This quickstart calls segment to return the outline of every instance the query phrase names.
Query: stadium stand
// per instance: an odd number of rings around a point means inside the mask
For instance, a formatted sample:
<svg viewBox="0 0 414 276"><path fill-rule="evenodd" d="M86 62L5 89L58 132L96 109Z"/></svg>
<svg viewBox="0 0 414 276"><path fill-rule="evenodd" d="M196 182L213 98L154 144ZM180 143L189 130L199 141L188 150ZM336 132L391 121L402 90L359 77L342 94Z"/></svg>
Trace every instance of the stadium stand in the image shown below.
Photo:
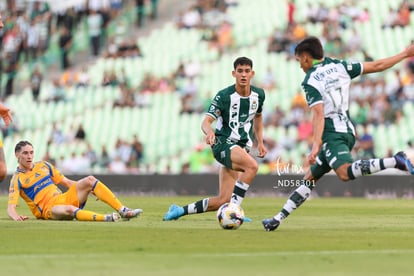
<svg viewBox="0 0 414 276"><path fill-rule="evenodd" d="M55 161L68 158L74 153L79 156L86 152L88 142L98 154L104 146L111 154L116 152L116 141L120 139L130 143L134 135L138 136L144 148L144 155L138 166L131 169L129 173L183 173L191 155L203 141L200 125L203 114L201 106L217 91L233 81L230 67L235 57L243 55L254 59L255 83L260 86L268 67L273 69L277 85L268 91L265 106L265 115L269 117L277 105L285 115L281 124L266 126L265 136L278 142L287 136L296 146L282 146L279 157L285 162L302 165L302 156L309 151L306 141L296 142L298 132L297 123L292 122L292 100L299 89L303 74L288 50L279 52L268 52L269 40L276 28L285 29L287 20L286 1L260 0L256 1L238 0L237 4L224 8L223 21L230 22L233 42L229 47L223 48L206 36L207 30L201 27L183 28L178 26L179 14L173 14L165 24L152 30L145 36L133 37L141 52L141 56L108 57L105 52L95 60L88 60L87 73L90 79L90 85L81 88L73 84L65 87L65 100L56 102L48 100L53 83L50 78L44 80L38 102L33 102L29 86L20 93L10 95L5 101L13 111L19 128L18 132L4 137L9 172L15 167L14 156L11 149L18 139L29 139L35 144L38 157L51 154ZM401 49L411 41L414 22L408 26L383 29L382 25L386 17L390 5L397 9L397 1L353 1L353 6L345 6L345 1L332 0L323 2L332 15L338 20L340 7L359 12L366 8L369 12L369 20L363 21L346 19L341 23L351 25L340 30L340 38L345 42L352 37L352 28L358 30L364 48L371 56L378 58L393 54ZM376 155L381 156L405 148L407 141L414 139L414 130L408 126L413 125L413 97L395 103L402 112L402 118L383 122L367 121L369 131L374 137ZM193 77L198 87L196 97L191 103L195 105L196 112L183 113L181 93L189 78L175 75L182 62L186 65L193 62L201 68ZM125 91L118 85L103 86L102 81L104 73L113 71L119 80L124 69L133 95L145 97L145 106L136 105L119 107L113 105ZM307 20L308 5L314 1L297 0L295 18L307 34L321 36L325 28L322 22L311 23ZM61 144L48 142L55 122L63 133L70 134L75 127L82 123L87 133L87 142L72 141ZM108 37L116 34L119 23L130 25L135 23L135 16L131 10L123 9L108 28ZM158 81L164 78L174 85L161 92L159 87L154 91L142 93L143 81L148 74ZM74 51L81 53L89 48L87 29L82 23L75 34ZM53 37L43 70L48 74L48 65L56 61L57 50L56 37ZM390 83L394 80L393 71L374 76L374 80L383 79ZM18 80L29 79L29 66L19 71ZM109 172L106 166L94 165L91 170L101 173ZM360 109L354 101L351 106L351 117L355 116ZM357 59L363 58L361 51L355 51L351 57ZM262 172L271 173L271 169L261 168ZM402 65L396 68L405 72L406 68ZM191 6L198 1L188 1ZM360 133L363 125L357 125ZM216 166L212 162L211 171Z"/></svg>

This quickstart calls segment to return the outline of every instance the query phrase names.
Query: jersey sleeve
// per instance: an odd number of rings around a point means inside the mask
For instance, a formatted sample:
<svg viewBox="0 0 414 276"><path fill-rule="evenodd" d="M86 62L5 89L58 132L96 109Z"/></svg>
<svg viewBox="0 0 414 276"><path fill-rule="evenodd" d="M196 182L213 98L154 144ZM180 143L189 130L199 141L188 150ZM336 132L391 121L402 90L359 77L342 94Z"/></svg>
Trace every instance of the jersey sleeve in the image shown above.
<svg viewBox="0 0 414 276"><path fill-rule="evenodd" d="M312 107L317 104L322 103L323 103L323 101L321 93L314 87L308 84L304 84L306 83L302 84L302 88L305 94L306 100L309 107Z"/></svg>
<svg viewBox="0 0 414 276"><path fill-rule="evenodd" d="M258 109L256 113L261 114L263 110L263 107L265 99L265 92L264 90L260 90L259 105Z"/></svg>
<svg viewBox="0 0 414 276"><path fill-rule="evenodd" d="M63 180L64 176L58 169L48 162L44 161L45 165L49 168L50 175L52 180L55 184L58 184Z"/></svg>
<svg viewBox="0 0 414 276"><path fill-rule="evenodd" d="M220 93L218 93L213 99L210 105L206 114L211 116L215 118L216 119L221 116L222 105L222 101Z"/></svg>
<svg viewBox="0 0 414 276"><path fill-rule="evenodd" d="M363 67L362 63L358 62L351 62L343 61L341 62L345 68L346 71L351 78L352 79L361 75L363 71Z"/></svg>
<svg viewBox="0 0 414 276"><path fill-rule="evenodd" d="M18 177L14 176L13 176L10 182L8 200L8 204L13 204L17 205L18 204L19 196L19 192Z"/></svg>

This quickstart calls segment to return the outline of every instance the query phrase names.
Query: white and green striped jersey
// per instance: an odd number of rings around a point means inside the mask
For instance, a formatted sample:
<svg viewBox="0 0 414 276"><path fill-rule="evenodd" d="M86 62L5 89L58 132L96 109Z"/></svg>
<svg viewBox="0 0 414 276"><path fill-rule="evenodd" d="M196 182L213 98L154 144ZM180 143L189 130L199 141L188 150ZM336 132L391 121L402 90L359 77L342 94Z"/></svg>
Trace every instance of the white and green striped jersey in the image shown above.
<svg viewBox="0 0 414 276"><path fill-rule="evenodd" d="M217 119L216 128L216 137L221 140L225 139L237 143L242 146L252 147L253 141L253 120L256 114L260 114L262 112L262 108L265 98L265 93L263 89L251 85L251 92L249 96L244 97L237 93L234 84L218 92L215 97L214 97L206 114L211 116Z"/></svg>
<svg viewBox="0 0 414 276"><path fill-rule="evenodd" d="M323 61L315 65L306 73L306 77L302 83L302 87L305 93L307 102L310 108L322 102L324 106L325 128L323 133L330 132L353 133L355 136L355 129L349 117L350 84L352 79L362 74L363 70L362 63L358 62L354 62L350 63L345 61L325 57Z"/></svg>

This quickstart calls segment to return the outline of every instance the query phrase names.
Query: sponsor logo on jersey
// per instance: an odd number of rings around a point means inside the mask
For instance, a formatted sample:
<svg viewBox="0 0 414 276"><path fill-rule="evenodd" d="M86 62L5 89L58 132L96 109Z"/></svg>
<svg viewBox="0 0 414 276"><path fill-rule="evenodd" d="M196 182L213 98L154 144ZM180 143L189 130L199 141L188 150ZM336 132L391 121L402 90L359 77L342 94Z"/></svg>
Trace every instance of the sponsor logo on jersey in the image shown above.
<svg viewBox="0 0 414 276"><path fill-rule="evenodd" d="M49 185L53 184L50 178L47 178L47 179L43 181L35 186L34 190L35 194L39 189L41 190L45 187L49 186Z"/></svg>
<svg viewBox="0 0 414 276"><path fill-rule="evenodd" d="M234 129L237 128L238 128L238 104L236 103L231 106L231 116L229 124L230 128Z"/></svg>
<svg viewBox="0 0 414 276"><path fill-rule="evenodd" d="M322 81L326 76L326 75L330 75L330 74L338 72L338 69L336 67L332 67L327 69L323 72L318 72L313 75L313 78L318 81Z"/></svg>

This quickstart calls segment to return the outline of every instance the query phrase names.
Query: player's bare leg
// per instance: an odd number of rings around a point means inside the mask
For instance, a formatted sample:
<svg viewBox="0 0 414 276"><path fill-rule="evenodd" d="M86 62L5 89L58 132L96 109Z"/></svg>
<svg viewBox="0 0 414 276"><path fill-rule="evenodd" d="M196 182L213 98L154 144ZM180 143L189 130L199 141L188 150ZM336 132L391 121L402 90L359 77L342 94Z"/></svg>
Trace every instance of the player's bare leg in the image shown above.
<svg viewBox="0 0 414 276"><path fill-rule="evenodd" d="M231 151L231 158L233 169L240 172L238 179L235 182L230 202L236 204L241 205L244 197L249 187L256 175L258 170L258 165L254 158L243 149L239 146L235 146Z"/></svg>
<svg viewBox="0 0 414 276"><path fill-rule="evenodd" d="M238 178L240 173L236 171L229 169L225 167L221 167L220 169L219 176L219 194L218 196L209 198L208 202L207 211L213 211L218 210L219 207L225 203L230 201L234 186Z"/></svg>
<svg viewBox="0 0 414 276"><path fill-rule="evenodd" d="M222 166L219 172L219 192L218 196L207 198L202 199L184 206L179 206L175 204L172 204L166 214L164 215L163 220L167 221L172 220L176 220L182 216L192 214L203 213L209 211L215 211L223 204L230 201L235 182L237 179L239 173L226 167Z"/></svg>
<svg viewBox="0 0 414 276"><path fill-rule="evenodd" d="M110 206L117 211L118 211L122 218L127 219L134 218L138 216L143 212L142 209L131 209L123 205L120 201L107 186L98 180L93 176L88 176L78 181L76 185L80 206L82 207L86 202L91 191L97 198Z"/></svg>
<svg viewBox="0 0 414 276"><path fill-rule="evenodd" d="M94 212L86 210L81 209L77 207L70 205L56 205L51 208L51 213L50 219L59 220L70 220L74 219L81 221L94 221L111 222L115 222L119 221L121 217L118 213L106 214L101 214Z"/></svg>

